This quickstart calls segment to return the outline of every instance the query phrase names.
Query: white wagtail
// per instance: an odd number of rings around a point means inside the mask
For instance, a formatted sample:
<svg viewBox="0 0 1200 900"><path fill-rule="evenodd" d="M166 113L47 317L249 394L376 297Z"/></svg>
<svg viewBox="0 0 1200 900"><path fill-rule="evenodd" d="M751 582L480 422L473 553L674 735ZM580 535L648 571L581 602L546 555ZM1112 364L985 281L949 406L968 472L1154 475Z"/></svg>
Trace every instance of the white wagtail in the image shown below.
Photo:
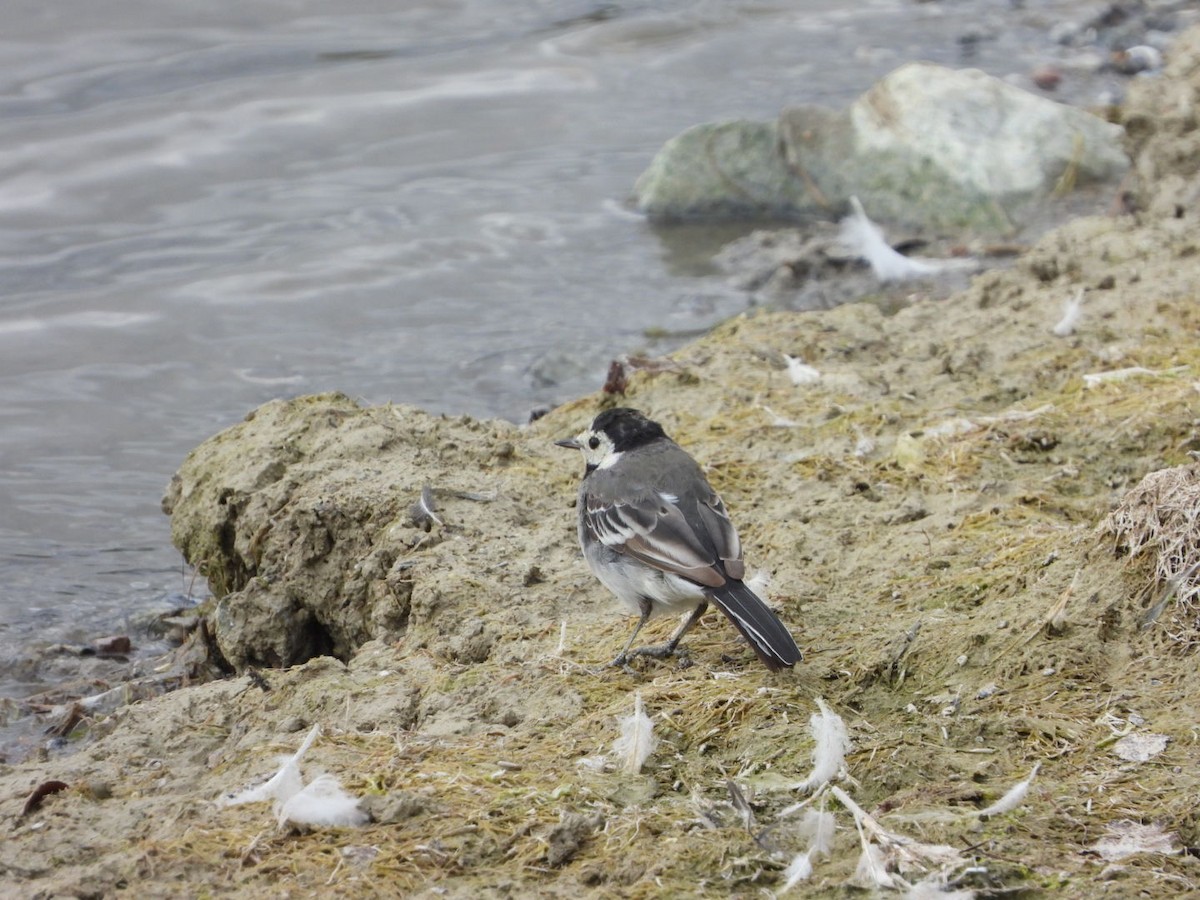
<svg viewBox="0 0 1200 900"><path fill-rule="evenodd" d="M631 408L613 408L597 415L589 428L575 437L555 442L560 446L581 450L587 466L578 496L578 534L583 553L593 574L641 619L612 665L624 665L632 654L662 658L673 654L683 636L697 622L711 601L732 621L769 670L791 667L802 658L794 639L776 615L743 581L745 570L739 538L724 505L693 458L665 434L661 426ZM636 635L652 614L691 613L665 644L629 652Z"/></svg>

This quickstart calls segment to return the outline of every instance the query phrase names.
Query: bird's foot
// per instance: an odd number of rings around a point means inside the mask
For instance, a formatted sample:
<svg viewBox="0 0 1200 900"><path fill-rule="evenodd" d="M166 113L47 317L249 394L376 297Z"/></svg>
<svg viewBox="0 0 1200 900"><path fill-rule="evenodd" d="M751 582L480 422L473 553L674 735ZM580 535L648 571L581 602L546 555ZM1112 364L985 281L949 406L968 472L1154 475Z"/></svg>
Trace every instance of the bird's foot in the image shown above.
<svg viewBox="0 0 1200 900"><path fill-rule="evenodd" d="M635 657L647 657L662 660L678 655L680 659L679 663L683 668L690 664L690 659L686 650L679 648L678 642L669 641L664 644L645 646L622 653L611 665L619 665L628 672L632 672L629 662Z"/></svg>
<svg viewBox="0 0 1200 900"><path fill-rule="evenodd" d="M680 667L686 667L690 665L690 660L684 648L681 652L677 642L668 641L664 644L645 646L630 650L625 650L600 670L597 670L596 675L603 669L620 668L628 675L641 676L641 672L629 665L634 657L650 657L656 659L665 659L680 653Z"/></svg>
<svg viewBox="0 0 1200 900"><path fill-rule="evenodd" d="M596 669L593 674L601 674L605 669L619 668L627 674L638 677L639 673L629 665L630 656L635 654L630 654L626 652L622 652L609 663Z"/></svg>
<svg viewBox="0 0 1200 900"><path fill-rule="evenodd" d="M648 656L657 659L664 659L671 656L676 652L677 646L673 641L658 645L644 646L636 649L628 653L628 656Z"/></svg>

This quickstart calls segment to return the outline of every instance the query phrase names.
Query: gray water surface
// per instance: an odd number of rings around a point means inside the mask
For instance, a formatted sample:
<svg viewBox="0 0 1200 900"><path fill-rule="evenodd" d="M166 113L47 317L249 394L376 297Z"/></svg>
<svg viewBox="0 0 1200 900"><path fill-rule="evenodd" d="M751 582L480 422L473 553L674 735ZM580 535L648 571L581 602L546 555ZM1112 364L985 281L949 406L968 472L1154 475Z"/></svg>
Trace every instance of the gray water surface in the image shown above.
<svg viewBox="0 0 1200 900"><path fill-rule="evenodd" d="M7 0L0 43L0 695L21 695L38 687L15 661L48 642L87 640L128 627L128 616L196 589L171 544L158 500L188 450L270 398L337 389L370 402L396 401L439 411L524 419L530 409L598 388L610 357L645 345L644 329L695 330L743 309L747 300L707 269L671 252L624 203L633 182L665 140L697 122L736 117L771 119L786 104L843 105L889 70L916 57L1021 76L1051 47L1046 30L1087 3L1038 4L1035 13L995 2L632 2L400 2L288 0L123 0Z"/></svg>

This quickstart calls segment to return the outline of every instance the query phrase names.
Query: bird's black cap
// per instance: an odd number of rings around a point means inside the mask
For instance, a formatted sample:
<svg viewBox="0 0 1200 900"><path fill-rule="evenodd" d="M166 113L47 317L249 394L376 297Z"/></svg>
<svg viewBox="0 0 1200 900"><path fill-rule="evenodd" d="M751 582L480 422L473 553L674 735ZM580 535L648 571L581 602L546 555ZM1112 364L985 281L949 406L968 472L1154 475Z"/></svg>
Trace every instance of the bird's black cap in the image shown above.
<svg viewBox="0 0 1200 900"><path fill-rule="evenodd" d="M647 418L638 411L631 408L619 407L601 412L592 422L592 430L603 433L612 441L614 450L621 452L639 447L667 436L659 424Z"/></svg>

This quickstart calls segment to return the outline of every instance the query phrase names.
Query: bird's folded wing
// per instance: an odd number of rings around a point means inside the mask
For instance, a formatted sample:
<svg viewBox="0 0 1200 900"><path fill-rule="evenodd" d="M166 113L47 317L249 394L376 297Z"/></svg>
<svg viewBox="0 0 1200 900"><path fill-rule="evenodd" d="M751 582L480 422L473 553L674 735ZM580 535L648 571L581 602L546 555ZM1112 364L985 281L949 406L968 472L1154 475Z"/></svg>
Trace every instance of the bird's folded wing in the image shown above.
<svg viewBox="0 0 1200 900"><path fill-rule="evenodd" d="M712 492L705 500L697 503L698 519L703 525L717 552L718 557L724 565L726 575L732 578L741 580L746 575L739 538L722 501L716 493Z"/></svg>
<svg viewBox="0 0 1200 900"><path fill-rule="evenodd" d="M592 496L588 498L584 515L585 526L598 541L613 549L631 556L662 571L679 575L707 587L720 587L726 582L725 575L717 565L718 555L711 542L697 535L675 502L659 495L640 498L633 502L620 502Z"/></svg>

